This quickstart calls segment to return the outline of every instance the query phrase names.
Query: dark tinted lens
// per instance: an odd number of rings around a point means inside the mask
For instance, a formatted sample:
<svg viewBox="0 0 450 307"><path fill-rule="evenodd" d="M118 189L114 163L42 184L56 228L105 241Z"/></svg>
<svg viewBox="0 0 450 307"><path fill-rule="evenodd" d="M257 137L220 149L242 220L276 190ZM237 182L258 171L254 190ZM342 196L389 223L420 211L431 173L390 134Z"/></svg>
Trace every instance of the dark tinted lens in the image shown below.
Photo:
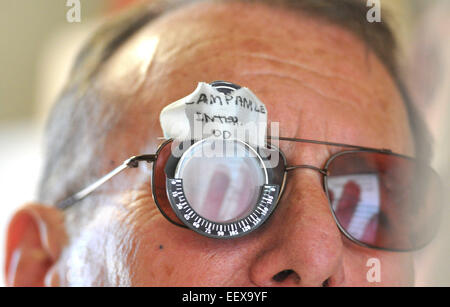
<svg viewBox="0 0 450 307"><path fill-rule="evenodd" d="M410 159L389 154L370 152L348 152L335 157L328 166L329 172L326 181L329 199L337 221L346 233L355 240L370 246L394 250L410 250L419 248L430 242L437 228L440 209L439 197L441 192L438 177L432 169L425 165Z"/></svg>
<svg viewBox="0 0 450 307"><path fill-rule="evenodd" d="M159 209L164 216L172 222L178 225L185 227L183 223L179 220L172 208L170 204L169 200L167 196L166 185L166 178L165 169L166 163L171 154L171 149L172 141L163 144L159 149L156 162L154 162L153 169L152 190L154 199Z"/></svg>

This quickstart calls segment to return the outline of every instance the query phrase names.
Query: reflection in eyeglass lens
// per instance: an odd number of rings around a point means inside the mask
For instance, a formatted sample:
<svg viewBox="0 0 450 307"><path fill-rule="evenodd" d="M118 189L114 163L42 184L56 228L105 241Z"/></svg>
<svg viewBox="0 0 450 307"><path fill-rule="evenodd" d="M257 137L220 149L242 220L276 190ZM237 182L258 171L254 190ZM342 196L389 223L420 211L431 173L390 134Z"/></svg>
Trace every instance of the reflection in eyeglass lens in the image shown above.
<svg viewBox="0 0 450 307"><path fill-rule="evenodd" d="M335 176L328 179L328 187L333 195L332 207L340 222L347 232L356 239L372 242L374 241L377 227L376 219L380 211L380 194L377 174L360 174L354 175Z"/></svg>
<svg viewBox="0 0 450 307"><path fill-rule="evenodd" d="M369 152L349 152L336 157L329 166L329 175L327 179L328 196L336 218L339 224L353 239L371 246L397 250L409 250L421 247L429 242L437 228L440 209L440 204L438 200L439 182L437 175L428 167L414 160L389 154Z"/></svg>

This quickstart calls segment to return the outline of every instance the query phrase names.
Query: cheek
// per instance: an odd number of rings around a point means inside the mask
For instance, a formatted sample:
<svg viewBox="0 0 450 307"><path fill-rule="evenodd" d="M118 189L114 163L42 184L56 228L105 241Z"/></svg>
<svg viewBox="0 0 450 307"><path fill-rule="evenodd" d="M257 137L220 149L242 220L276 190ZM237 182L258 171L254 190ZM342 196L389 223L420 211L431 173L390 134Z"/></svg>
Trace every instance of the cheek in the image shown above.
<svg viewBox="0 0 450 307"><path fill-rule="evenodd" d="M241 277L246 274L240 274L238 279L236 273L242 271L249 262L250 253L246 249L240 248L248 239L233 242L213 239L202 236L190 230L173 225L162 216L149 194L140 194L137 198L135 194L130 201L116 207L115 211L103 216L109 216L109 221L103 220L102 224L108 223L104 230L94 235L102 235L108 238L101 243L106 252L101 256L105 261L110 280L114 279L121 284L137 286L181 286L192 285L196 286L223 285L232 282L236 284L245 284Z"/></svg>
<svg viewBox="0 0 450 307"><path fill-rule="evenodd" d="M119 214L113 206L105 205L98 205L99 209L92 213L92 217L87 223L80 223L70 225L72 229L77 227L77 231L71 231L72 235L70 239L70 243L63 252L62 258L59 262L59 275L62 285L73 286L116 286L120 285L127 286L131 285L131 281L133 273L130 269L130 263L134 262L133 258L135 247L135 241L132 235L123 225L120 221Z"/></svg>
<svg viewBox="0 0 450 307"><path fill-rule="evenodd" d="M219 286L229 284L237 284L244 285L247 281L246 274L242 274L250 261L250 252L246 249L240 248L245 245L245 240L231 242L204 237L190 230L181 228L171 224L163 218L155 218L133 236L137 244L134 261L130 268L134 273L132 281L133 285L176 286Z"/></svg>
<svg viewBox="0 0 450 307"><path fill-rule="evenodd" d="M349 242L345 243L344 262L347 286L414 286L414 272L412 255L408 253L396 253L373 250L357 246L354 243Z"/></svg>

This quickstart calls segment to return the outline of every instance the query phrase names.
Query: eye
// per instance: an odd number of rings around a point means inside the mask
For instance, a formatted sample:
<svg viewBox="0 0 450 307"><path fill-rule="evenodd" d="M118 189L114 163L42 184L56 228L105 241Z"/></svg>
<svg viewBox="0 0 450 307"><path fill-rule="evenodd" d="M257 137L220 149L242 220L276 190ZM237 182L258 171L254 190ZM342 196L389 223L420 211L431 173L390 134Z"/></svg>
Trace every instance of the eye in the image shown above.
<svg viewBox="0 0 450 307"><path fill-rule="evenodd" d="M180 161L175 171L175 179L182 179L184 192L187 200L193 209L201 216L211 221L222 223L236 220L245 216L253 209L258 200L261 189L265 182L265 174L260 160L255 153L250 151L244 146L236 142L231 154L222 155L219 148L206 148L210 144L204 141L202 145L196 147L185 154ZM207 149L209 154L204 154Z"/></svg>

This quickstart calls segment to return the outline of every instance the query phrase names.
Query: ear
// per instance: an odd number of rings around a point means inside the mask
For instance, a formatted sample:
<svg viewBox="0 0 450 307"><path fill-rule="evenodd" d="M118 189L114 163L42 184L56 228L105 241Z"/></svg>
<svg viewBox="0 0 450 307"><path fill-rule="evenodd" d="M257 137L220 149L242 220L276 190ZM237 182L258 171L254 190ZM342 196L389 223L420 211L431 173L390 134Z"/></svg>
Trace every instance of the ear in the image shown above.
<svg viewBox="0 0 450 307"><path fill-rule="evenodd" d="M66 234L63 222L63 216L62 211L54 207L37 204L28 204L16 212L9 223L7 237L5 270L6 284L9 286L45 286L45 280L51 280L53 284L57 279L53 276L48 276L55 273L54 267L59 257L66 240Z"/></svg>

